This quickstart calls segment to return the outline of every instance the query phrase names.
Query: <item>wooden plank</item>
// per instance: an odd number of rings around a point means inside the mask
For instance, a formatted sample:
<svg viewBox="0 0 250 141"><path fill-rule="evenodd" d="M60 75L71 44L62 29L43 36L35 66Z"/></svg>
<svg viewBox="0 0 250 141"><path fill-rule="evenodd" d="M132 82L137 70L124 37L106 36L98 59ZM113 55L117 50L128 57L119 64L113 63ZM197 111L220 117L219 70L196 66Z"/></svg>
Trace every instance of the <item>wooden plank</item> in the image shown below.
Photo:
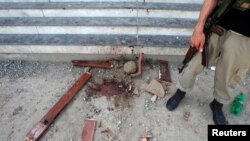
<svg viewBox="0 0 250 141"><path fill-rule="evenodd" d="M112 61L85 61L77 60L73 60L72 62L74 66L83 67L89 67L104 68L112 68L113 66L111 62Z"/></svg>
<svg viewBox="0 0 250 141"><path fill-rule="evenodd" d="M25 139L25 141L34 141L38 140L41 136L51 124L63 109L72 99L76 94L84 85L89 79L91 76L92 75L88 72L86 72L82 74L82 75L73 85L59 100L49 111L31 130L27 135Z"/></svg>
<svg viewBox="0 0 250 141"><path fill-rule="evenodd" d="M159 64L160 68L159 73L159 80L165 82L171 82L172 80L171 81L170 71L168 63L168 61L160 60L159 59Z"/></svg>
<svg viewBox="0 0 250 141"><path fill-rule="evenodd" d="M81 138L81 141L92 141L93 139L95 128L96 121L93 119L89 119L85 120L85 123Z"/></svg>

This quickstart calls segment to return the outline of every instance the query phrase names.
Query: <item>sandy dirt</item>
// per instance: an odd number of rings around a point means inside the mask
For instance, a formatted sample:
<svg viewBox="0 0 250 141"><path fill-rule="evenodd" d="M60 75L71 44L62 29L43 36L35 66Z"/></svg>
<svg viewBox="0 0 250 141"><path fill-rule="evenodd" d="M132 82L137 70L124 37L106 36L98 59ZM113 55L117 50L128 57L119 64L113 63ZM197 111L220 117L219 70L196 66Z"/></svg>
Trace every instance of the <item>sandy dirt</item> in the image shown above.
<svg viewBox="0 0 250 141"><path fill-rule="evenodd" d="M101 86L101 91L97 92L90 89L87 85L78 93L64 110L60 114L55 121L40 140L43 141L79 141L83 128L85 119L90 118L94 118L97 122L96 128L94 136L94 141L139 141L141 135L145 132L151 132L153 136L152 141L196 141L207 140L207 124L213 124L211 111L208 105L213 99L213 83L214 71L207 69L202 72L198 77L194 88L191 93L188 93L185 98L176 110L172 112L168 111L165 107L166 101L172 96L176 89L175 87L178 76L177 65L171 63L171 77L173 82L168 93L163 98L159 98L154 102L151 101L152 95L143 91L148 84L149 79L158 79L158 65L149 63L144 68L142 76L133 79L134 84L132 89L138 89L140 94L135 96L123 82L128 82L128 76L122 70L123 61L117 63L117 68L109 70L95 69L91 69L92 77L90 82L94 82L94 77L105 78L105 82L109 80L109 76L113 79L110 83L117 83L125 85L119 85L112 91L107 90L109 83L106 86ZM0 61L0 141L18 141L23 140L28 132L57 101L79 77L85 69L73 67L70 63L60 62L38 62L16 61ZM223 109L230 124L250 124L250 110L249 106L250 98L250 74L248 74L245 82L239 85L232 87L234 93L242 92L246 94L247 100L242 114L239 116L232 115L229 111L230 105L224 106ZM108 96L101 93L107 91L111 92ZM118 88L122 89L121 93ZM115 91L117 94L112 95Z"/></svg>

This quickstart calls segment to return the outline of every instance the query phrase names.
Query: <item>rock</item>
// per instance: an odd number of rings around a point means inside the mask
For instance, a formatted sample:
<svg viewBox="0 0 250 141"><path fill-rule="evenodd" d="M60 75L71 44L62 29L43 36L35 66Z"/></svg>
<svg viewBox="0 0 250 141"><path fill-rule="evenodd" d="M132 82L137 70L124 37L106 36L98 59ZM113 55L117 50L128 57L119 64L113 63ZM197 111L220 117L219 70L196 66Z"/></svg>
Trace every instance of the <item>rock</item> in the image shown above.
<svg viewBox="0 0 250 141"><path fill-rule="evenodd" d="M187 122L188 120L189 122L190 112L186 111L183 116L183 120Z"/></svg>
<svg viewBox="0 0 250 141"><path fill-rule="evenodd" d="M146 79L146 83L149 84L151 79L152 78L148 77Z"/></svg>
<svg viewBox="0 0 250 141"><path fill-rule="evenodd" d="M115 75L105 75L107 76L103 76L105 77L103 78L105 82L109 82L107 83L111 82L114 82L115 77L113 76Z"/></svg>
<svg viewBox="0 0 250 141"><path fill-rule="evenodd" d="M87 84L89 88L93 89L94 90L99 91L101 88L97 85L93 83L89 82L87 83L89 84Z"/></svg>
<svg viewBox="0 0 250 141"><path fill-rule="evenodd" d="M129 74L134 73L137 71L137 65L135 61L127 61L129 62L125 63L123 67L124 71L125 72Z"/></svg>
<svg viewBox="0 0 250 141"><path fill-rule="evenodd" d="M139 95L139 90L136 86L133 91L133 94L138 95Z"/></svg>
<svg viewBox="0 0 250 141"><path fill-rule="evenodd" d="M94 83L100 86L103 85L104 82L102 77L98 75L96 75L95 77L94 75L93 81Z"/></svg>
<svg viewBox="0 0 250 141"><path fill-rule="evenodd" d="M164 97L165 95L165 91L163 87L160 82L159 82L154 79L152 79L150 83L145 89L145 91L151 94L156 95L160 97Z"/></svg>
<svg viewBox="0 0 250 141"><path fill-rule="evenodd" d="M155 95L151 97L151 100L153 104L157 99L157 95Z"/></svg>

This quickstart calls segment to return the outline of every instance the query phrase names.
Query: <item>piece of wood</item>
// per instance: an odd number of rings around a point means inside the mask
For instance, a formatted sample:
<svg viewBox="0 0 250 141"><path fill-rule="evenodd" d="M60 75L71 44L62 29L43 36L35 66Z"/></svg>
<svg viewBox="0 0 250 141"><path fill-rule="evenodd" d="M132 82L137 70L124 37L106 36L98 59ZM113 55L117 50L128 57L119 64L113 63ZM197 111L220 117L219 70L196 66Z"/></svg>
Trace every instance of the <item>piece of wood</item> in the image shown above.
<svg viewBox="0 0 250 141"><path fill-rule="evenodd" d="M86 122L85 123L83 131L81 137L81 141L92 141L93 139L95 129L96 121L93 119L88 119L84 121Z"/></svg>
<svg viewBox="0 0 250 141"><path fill-rule="evenodd" d="M159 67L160 65L159 74L159 80L165 82L171 82L170 70L169 69L168 61L160 60L159 61Z"/></svg>
<svg viewBox="0 0 250 141"><path fill-rule="evenodd" d="M27 135L25 139L25 141L34 141L38 140L41 136L51 124L55 119L58 115L63 109L72 99L75 95L84 85L89 79L91 76L92 75L88 72L85 72L73 85L59 100L47 113L31 130Z"/></svg>
<svg viewBox="0 0 250 141"><path fill-rule="evenodd" d="M152 133L147 132L143 133L143 135L141 137L141 141L149 141L151 137L152 139L152 136L153 138Z"/></svg>
<svg viewBox="0 0 250 141"><path fill-rule="evenodd" d="M111 61L87 61L77 60L73 60L72 62L74 66L85 67L89 67L104 68L112 68L113 66Z"/></svg>
<svg viewBox="0 0 250 141"><path fill-rule="evenodd" d="M163 87L160 82L156 81L157 80L152 79L150 83L145 89L145 91L151 94L156 95L162 98L165 96L165 91Z"/></svg>

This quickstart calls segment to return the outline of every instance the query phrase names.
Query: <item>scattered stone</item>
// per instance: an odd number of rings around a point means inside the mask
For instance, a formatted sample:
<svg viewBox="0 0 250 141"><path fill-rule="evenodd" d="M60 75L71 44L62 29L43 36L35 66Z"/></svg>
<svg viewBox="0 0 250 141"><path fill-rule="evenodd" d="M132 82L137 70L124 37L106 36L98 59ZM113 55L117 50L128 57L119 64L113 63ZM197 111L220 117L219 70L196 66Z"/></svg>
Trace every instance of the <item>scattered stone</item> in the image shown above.
<svg viewBox="0 0 250 141"><path fill-rule="evenodd" d="M114 75L105 75L107 76L103 76L105 77L103 78L105 82L111 83L112 81L113 83L115 78Z"/></svg>
<svg viewBox="0 0 250 141"><path fill-rule="evenodd" d="M146 132L144 133L143 133L141 137L141 141L149 141L153 136L151 132Z"/></svg>
<svg viewBox="0 0 250 141"><path fill-rule="evenodd" d="M132 89L132 85L129 85L128 89L129 93Z"/></svg>
<svg viewBox="0 0 250 141"><path fill-rule="evenodd" d="M102 88L101 87L91 82L87 82L89 83L87 84L89 88L93 89L94 90L98 91Z"/></svg>
<svg viewBox="0 0 250 141"><path fill-rule="evenodd" d="M128 80L128 84L133 84L134 83L133 79L129 78Z"/></svg>
<svg viewBox="0 0 250 141"><path fill-rule="evenodd" d="M151 100L153 104L157 99L157 95L155 95L151 97Z"/></svg>
<svg viewBox="0 0 250 141"><path fill-rule="evenodd" d="M104 82L102 77L98 75L97 75L93 77L93 81L95 84L100 86L103 85Z"/></svg>
<svg viewBox="0 0 250 141"><path fill-rule="evenodd" d="M149 84L151 79L152 78L148 77L146 79L146 83Z"/></svg>
<svg viewBox="0 0 250 141"><path fill-rule="evenodd" d="M190 113L191 112L186 111L183 116L183 120L185 121L189 121Z"/></svg>
<svg viewBox="0 0 250 141"><path fill-rule="evenodd" d="M163 88L167 93L169 91L171 84L172 83L162 81L161 83L163 87Z"/></svg>
<svg viewBox="0 0 250 141"><path fill-rule="evenodd" d="M139 89L136 87L135 86L133 93L133 94L137 95L141 94L139 92Z"/></svg>
<svg viewBox="0 0 250 141"><path fill-rule="evenodd" d="M199 103L199 106L202 107L205 105L203 103Z"/></svg>
<svg viewBox="0 0 250 141"><path fill-rule="evenodd" d="M165 89L164 91L163 87L160 82L159 82L154 79L152 79L150 83L146 88L145 91L151 94L156 95L160 97L164 97L165 95Z"/></svg>
<svg viewBox="0 0 250 141"><path fill-rule="evenodd" d="M135 61L129 61L123 65L125 66L123 67L124 71L125 72L129 74L135 73L137 70L137 65Z"/></svg>

